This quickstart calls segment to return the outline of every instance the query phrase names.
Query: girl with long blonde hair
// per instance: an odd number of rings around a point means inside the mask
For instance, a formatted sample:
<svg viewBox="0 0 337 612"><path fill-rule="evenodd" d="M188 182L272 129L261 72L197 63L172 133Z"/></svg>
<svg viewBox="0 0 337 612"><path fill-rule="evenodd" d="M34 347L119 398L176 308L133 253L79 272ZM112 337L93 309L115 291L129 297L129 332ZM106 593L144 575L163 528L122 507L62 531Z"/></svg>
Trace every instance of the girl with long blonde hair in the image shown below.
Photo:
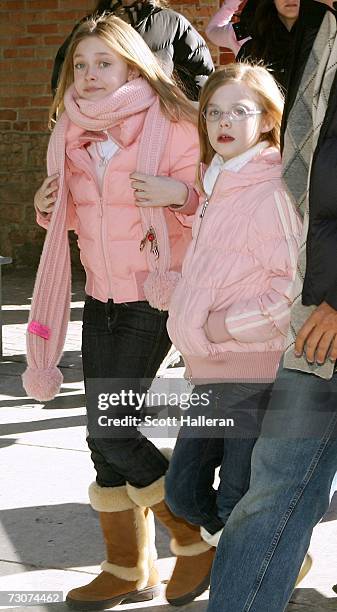
<svg viewBox="0 0 337 612"><path fill-rule="evenodd" d="M132 27L115 17L102 16L82 23L73 36L63 67L50 117L57 118L49 144L47 162L49 175L35 196L38 221L48 229L35 287L27 337L28 368L22 377L27 394L44 401L53 398L59 389L63 377L57 366L62 353L69 314L70 286L70 262L67 230L74 229L77 234L81 260L86 273L86 296L83 318L82 353L88 421L88 443L97 476L89 491L91 506L98 511L107 550L107 558L98 577L86 586L73 589L67 596L68 604L77 609L102 609L120 604L149 600L158 594L160 581L155 566L153 512L169 529L178 559L166 592L167 600L175 604L183 598L190 601L202 591L212 560L211 547L203 542L198 529L174 517L164 503L164 478L169 459L138 431L139 411L133 400L143 378L151 381L170 347L166 328L167 310L171 293L179 277L182 260L191 237L188 216L194 213L198 203L194 182L198 150L195 109L161 68L143 40ZM102 410L108 409L109 419L102 419Z"/></svg>

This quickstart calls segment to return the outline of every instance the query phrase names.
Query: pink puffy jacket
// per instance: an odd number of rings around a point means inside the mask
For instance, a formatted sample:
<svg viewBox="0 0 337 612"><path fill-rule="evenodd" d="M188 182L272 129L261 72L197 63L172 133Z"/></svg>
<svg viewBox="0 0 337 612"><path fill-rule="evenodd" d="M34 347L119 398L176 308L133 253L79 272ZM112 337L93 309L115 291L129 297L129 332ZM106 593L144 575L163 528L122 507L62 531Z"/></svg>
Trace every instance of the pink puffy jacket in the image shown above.
<svg viewBox="0 0 337 612"><path fill-rule="evenodd" d="M254 381L261 380L270 381L274 379L282 352L289 322L289 311L301 229L301 224L281 181L281 164L279 152L270 146L248 163L237 173L223 170L218 177L208 204L201 204L196 215L192 230L193 239L184 262L182 276L170 303L168 330L173 343L182 352L186 366L186 374L196 379L210 379Z"/></svg>
<svg viewBox="0 0 337 612"><path fill-rule="evenodd" d="M144 300L143 283L149 272L145 253L140 251L140 243L143 237L143 232L138 208L135 203L134 192L131 186L129 175L136 170L137 153L141 136L141 124L128 146L120 148L111 159L106 168L101 193L98 185L94 165L86 150L88 143L101 138L98 132L86 132L73 124L67 136L67 178L71 195L68 200L68 229L74 229L77 234L81 260L86 272L86 293L105 303L111 297L117 303ZM193 215L198 205L198 196L194 188L196 166L199 153L197 128L187 121L172 122L165 155L160 163L158 175L169 176L186 183L190 193L185 204L177 213L166 207L165 212L169 233L171 249L171 270L180 271L184 255L191 238L191 220L186 215ZM48 224L48 219L37 212L37 222L45 228ZM122 128L127 131L128 127L126 119Z"/></svg>

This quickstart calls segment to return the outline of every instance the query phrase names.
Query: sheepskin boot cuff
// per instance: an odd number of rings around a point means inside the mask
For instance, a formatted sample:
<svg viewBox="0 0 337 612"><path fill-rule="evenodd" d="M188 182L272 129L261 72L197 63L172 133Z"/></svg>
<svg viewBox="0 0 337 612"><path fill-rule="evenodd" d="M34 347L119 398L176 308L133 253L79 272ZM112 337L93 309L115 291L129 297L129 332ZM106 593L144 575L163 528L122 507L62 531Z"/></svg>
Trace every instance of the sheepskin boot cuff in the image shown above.
<svg viewBox="0 0 337 612"><path fill-rule="evenodd" d="M118 512L128 510L135 508L135 504L128 495L126 486L112 487L102 487L95 482L93 482L89 487L89 497L92 508L99 512Z"/></svg>

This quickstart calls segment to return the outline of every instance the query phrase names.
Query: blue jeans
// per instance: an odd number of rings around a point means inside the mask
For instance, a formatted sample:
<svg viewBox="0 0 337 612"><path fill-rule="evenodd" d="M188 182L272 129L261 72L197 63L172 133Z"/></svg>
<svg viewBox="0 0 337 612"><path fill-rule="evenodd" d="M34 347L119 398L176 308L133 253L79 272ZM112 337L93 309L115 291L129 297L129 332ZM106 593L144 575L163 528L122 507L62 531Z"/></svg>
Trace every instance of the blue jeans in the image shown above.
<svg viewBox="0 0 337 612"><path fill-rule="evenodd" d="M167 503L173 513L193 524L203 526L209 533L214 534L222 528L234 507L248 489L250 474L250 465L251 455L271 393L272 385L268 384L236 383L220 383L220 384L196 386L193 391L200 395L211 388L212 406L206 408L190 407L188 413L192 418L203 412L207 417L232 417L235 422L235 428L225 433L221 430L217 431L210 438L207 429L202 431L190 426L181 427L167 474L165 485ZM221 465L219 476L220 482L217 492L213 487L215 469Z"/></svg>
<svg viewBox="0 0 337 612"><path fill-rule="evenodd" d="M152 380L171 345L166 329L167 313L154 309L146 301L116 304L110 299L106 304L88 296L85 303L83 317L82 354L84 377L87 399L88 429L89 433L87 441L97 475L97 483L102 487L107 486L111 487L124 485L126 481L137 487L147 486L165 474L168 464L167 460L154 445L139 432L136 426L131 426L124 430L123 437L110 431L110 437L96 437L91 430L91 424L95 418L98 406L91 399L99 383L96 379L107 379L118 387L118 380L125 381L131 390L141 378ZM118 417L124 414L133 415L137 414L132 406L118 405L115 410Z"/></svg>
<svg viewBox="0 0 337 612"><path fill-rule="evenodd" d="M329 382L312 375L285 369L281 367L274 385L272 396L263 424L261 434L253 450L249 490L235 507L225 527L218 546L212 573L208 612L283 612L289 600L304 557L309 545L312 531L328 507L330 487L337 468L337 374Z"/></svg>

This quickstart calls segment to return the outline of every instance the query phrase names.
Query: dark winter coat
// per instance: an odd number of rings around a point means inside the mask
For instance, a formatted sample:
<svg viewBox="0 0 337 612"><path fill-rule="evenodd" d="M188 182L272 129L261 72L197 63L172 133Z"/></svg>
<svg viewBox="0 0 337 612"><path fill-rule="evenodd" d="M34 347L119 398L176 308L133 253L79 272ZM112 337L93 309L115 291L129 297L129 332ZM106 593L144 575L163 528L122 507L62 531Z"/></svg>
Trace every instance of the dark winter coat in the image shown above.
<svg viewBox="0 0 337 612"><path fill-rule="evenodd" d="M337 310L337 268L336 264L337 244L337 91L337 72L330 93L328 107L314 154L311 169L309 188L309 225L307 239L307 258L306 271L302 294L302 301L304 305L318 305L325 301ZM328 7L313 0L301 0L301 10L299 20L299 28L295 43L294 50L296 59L290 74L282 131L285 131L288 117L295 99L299 84L303 75L305 65Z"/></svg>
<svg viewBox="0 0 337 612"><path fill-rule="evenodd" d="M273 29L270 33L270 37L261 54L257 55L254 49L254 40L253 38L244 43L239 52L236 59L238 61L245 61L258 62L262 60L284 91L286 91L290 68L292 63L294 42L296 37L297 22L289 32L282 22L277 18Z"/></svg>
<svg viewBox="0 0 337 612"><path fill-rule="evenodd" d="M189 98L197 101L200 89L214 68L211 56L205 41L201 36L184 16L170 9L157 7L150 3L145 3L140 6L134 27L139 33L166 69L170 72L174 69L175 76ZM73 33L79 25L78 23L73 31L60 48L56 56L52 76L52 90L55 92L61 67Z"/></svg>

